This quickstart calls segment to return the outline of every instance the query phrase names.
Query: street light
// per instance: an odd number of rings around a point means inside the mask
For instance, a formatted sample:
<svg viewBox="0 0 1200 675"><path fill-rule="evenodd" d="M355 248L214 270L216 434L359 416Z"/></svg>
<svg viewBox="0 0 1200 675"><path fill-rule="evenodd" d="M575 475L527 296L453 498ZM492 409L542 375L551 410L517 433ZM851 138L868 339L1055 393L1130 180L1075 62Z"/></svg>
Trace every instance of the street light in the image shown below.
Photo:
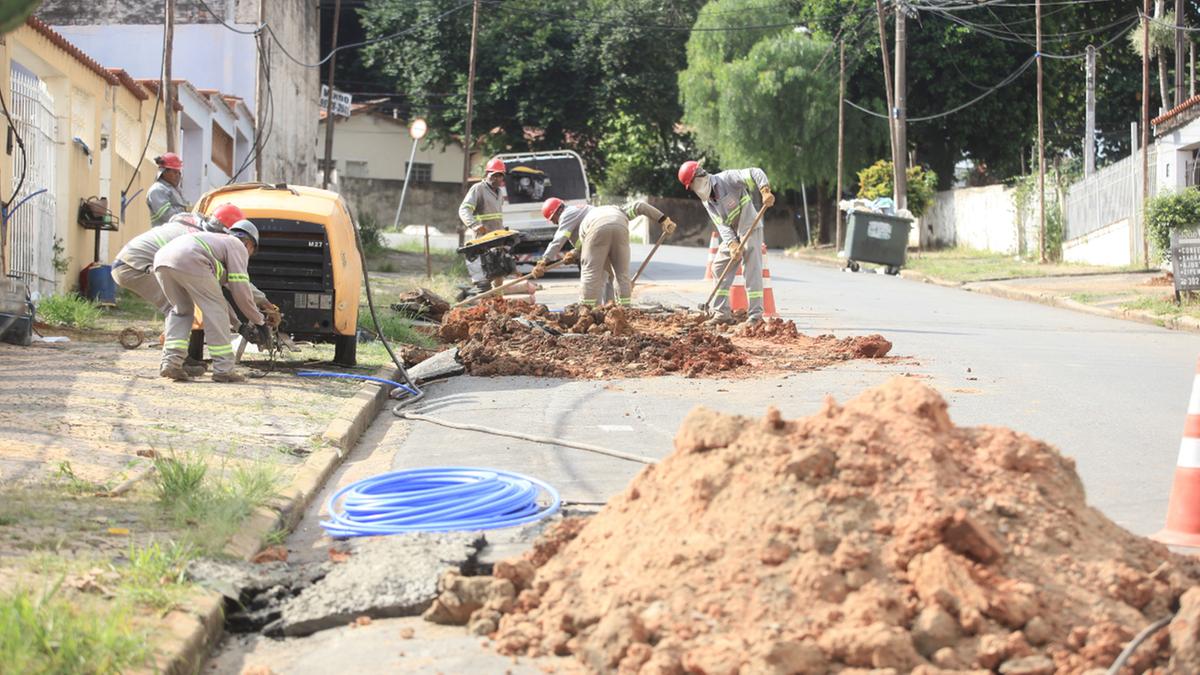
<svg viewBox="0 0 1200 675"><path fill-rule="evenodd" d="M401 214L410 182L412 170L415 159L415 154L420 140L424 137L428 130L427 122L422 118L414 118L409 127L409 132L413 141L401 195L394 221L393 229L399 228ZM425 227L425 252L427 272L427 277L432 278L429 242L429 229L427 221Z"/></svg>

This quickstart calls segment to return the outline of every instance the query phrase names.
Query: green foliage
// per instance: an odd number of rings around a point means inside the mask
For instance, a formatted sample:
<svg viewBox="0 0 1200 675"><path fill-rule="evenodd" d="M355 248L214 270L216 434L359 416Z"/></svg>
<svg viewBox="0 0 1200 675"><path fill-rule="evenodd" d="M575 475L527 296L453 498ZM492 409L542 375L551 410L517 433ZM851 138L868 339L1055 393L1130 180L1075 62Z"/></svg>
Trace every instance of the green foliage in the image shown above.
<svg viewBox="0 0 1200 675"><path fill-rule="evenodd" d="M1187 188L1178 192L1153 198L1147 203L1145 220L1148 232L1155 254L1162 260L1167 260L1170 250L1170 231L1175 228L1200 225L1200 190L1193 188Z"/></svg>
<svg viewBox="0 0 1200 675"><path fill-rule="evenodd" d="M207 463L197 455L174 455L155 458L155 486L159 499L169 505L178 503L195 497L203 487L208 468Z"/></svg>
<svg viewBox="0 0 1200 675"><path fill-rule="evenodd" d="M183 595L190 590L185 573L186 566L193 558L196 552L190 546L173 543L166 544L153 543L145 547L131 546L127 554L128 564L118 569L120 576L119 593L135 602L160 610L166 610L175 606Z"/></svg>
<svg viewBox="0 0 1200 675"><path fill-rule="evenodd" d="M144 663L150 652L143 633L132 626L129 608L121 603L109 603L102 611L90 602L78 602L63 596L59 584L39 594L24 588L0 594L0 670L15 673L74 674L114 674L124 672Z"/></svg>
<svg viewBox="0 0 1200 675"><path fill-rule="evenodd" d="M37 315L45 322L52 325L78 328L84 330L94 328L101 316L101 310L96 304L73 293L68 294L56 294L44 297L36 305Z"/></svg>
<svg viewBox="0 0 1200 675"><path fill-rule="evenodd" d="M921 166L910 166L907 170L907 189L906 193L908 210L919 218L932 203L937 187L937 175ZM882 197L892 197L894 192L893 165L889 160L880 160L872 165L858 172L859 186L858 198L875 199Z"/></svg>
<svg viewBox="0 0 1200 675"><path fill-rule="evenodd" d="M1152 58L1164 57L1174 51L1174 31L1172 27L1175 23L1175 15L1173 11L1164 13L1160 19L1149 20L1149 44ZM1141 20L1128 33L1127 38L1131 52L1140 59L1142 55L1144 42L1144 29L1146 20Z"/></svg>
<svg viewBox="0 0 1200 675"><path fill-rule="evenodd" d="M386 249L386 247L383 236L383 227L376 221L372 215L364 214L358 220L359 235L364 252L368 255L376 254Z"/></svg>
<svg viewBox="0 0 1200 675"><path fill-rule="evenodd" d="M278 489L279 475L276 467L260 464L227 468L218 473L213 473L204 458L198 455L177 455L156 460L156 489L160 500L178 525L188 528L183 543L201 554L217 552L224 547L229 537L238 530L242 523L255 509L274 497Z"/></svg>
<svg viewBox="0 0 1200 675"><path fill-rule="evenodd" d="M624 196L641 193L660 196L683 197L688 196L675 176L679 165L698 155L691 133L677 135L672 128L662 129L649 122L633 117L630 113L621 112L611 117L598 149L607 162L607 170L599 185L600 193L609 196Z"/></svg>
<svg viewBox="0 0 1200 675"><path fill-rule="evenodd" d="M418 331L409 319L398 315L389 309L383 309L377 305L380 327L385 338L391 343L398 343L412 345L424 348L432 348L436 345L436 341L427 335ZM359 326L370 331L375 332L375 326L365 305L360 309Z"/></svg>

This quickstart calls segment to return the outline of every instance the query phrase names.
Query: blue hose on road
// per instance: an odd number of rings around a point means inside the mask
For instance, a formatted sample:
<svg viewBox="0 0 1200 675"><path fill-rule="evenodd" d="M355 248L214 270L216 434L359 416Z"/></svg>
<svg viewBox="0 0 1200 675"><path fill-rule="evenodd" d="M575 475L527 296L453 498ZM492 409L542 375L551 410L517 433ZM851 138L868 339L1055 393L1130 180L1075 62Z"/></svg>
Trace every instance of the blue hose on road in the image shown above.
<svg viewBox="0 0 1200 675"><path fill-rule="evenodd" d="M390 472L355 482L332 495L326 503L329 519L321 522L322 528L332 537L376 536L412 532L473 531L514 527L538 521L559 511L562 502L559 492L549 484L534 478L503 470L465 467L430 467ZM536 503L542 490L550 496L550 505L544 508Z"/></svg>
<svg viewBox="0 0 1200 675"><path fill-rule="evenodd" d="M302 371L295 374L300 377L320 377L344 379L351 379L367 381L390 385L403 390L414 396L418 396L422 393L403 383L376 377L349 373L340 373L320 371Z"/></svg>

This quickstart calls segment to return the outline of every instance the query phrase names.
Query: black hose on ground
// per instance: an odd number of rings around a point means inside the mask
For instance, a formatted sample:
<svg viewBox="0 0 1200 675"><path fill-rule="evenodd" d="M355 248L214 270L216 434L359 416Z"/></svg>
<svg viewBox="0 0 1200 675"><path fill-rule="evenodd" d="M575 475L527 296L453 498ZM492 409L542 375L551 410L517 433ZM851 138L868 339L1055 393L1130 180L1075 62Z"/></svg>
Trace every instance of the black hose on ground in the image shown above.
<svg viewBox="0 0 1200 675"><path fill-rule="evenodd" d="M1124 666L1126 662L1143 642L1159 630L1169 624L1176 614L1172 613L1149 625L1131 640L1117 657L1107 671L1107 675L1117 675Z"/></svg>

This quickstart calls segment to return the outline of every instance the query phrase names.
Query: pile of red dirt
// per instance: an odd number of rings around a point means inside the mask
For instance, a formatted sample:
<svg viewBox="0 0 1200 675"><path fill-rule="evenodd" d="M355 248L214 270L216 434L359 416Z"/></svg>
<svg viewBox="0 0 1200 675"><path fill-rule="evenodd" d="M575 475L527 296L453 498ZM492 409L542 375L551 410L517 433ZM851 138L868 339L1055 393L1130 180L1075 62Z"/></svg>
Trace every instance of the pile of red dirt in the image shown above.
<svg viewBox="0 0 1200 675"><path fill-rule="evenodd" d="M758 376L773 370L806 370L856 358L881 358L891 350L891 343L879 335L841 339L828 335L809 337L800 333L793 322L771 321L721 334L702 326L705 316L693 313L650 313L628 308L587 308L572 304L560 312L550 312L545 306L513 301L493 300L477 306L452 310L444 319L439 337L460 347L459 356L470 375L522 375L581 378L639 377L678 373L689 377Z"/></svg>
<svg viewBox="0 0 1200 675"><path fill-rule="evenodd" d="M824 673L856 668L930 674L950 670L1020 674L1080 673L1108 666L1137 631L1169 614L1185 591L1200 581L1200 564L1124 530L1088 505L1072 460L1043 443L1001 427L958 428L950 420L944 399L925 386L899 377L840 406L831 400L813 417L788 422L772 409L761 421L695 409L682 424L671 457L642 471L626 490L589 521L566 520L524 557L496 565L495 575L512 583L518 597L487 604L470 619L479 633L492 631L500 652L517 655L574 655L589 672L652 673ZM1200 589L1191 592L1173 625L1146 641L1129 660L1130 672L1200 672Z"/></svg>

